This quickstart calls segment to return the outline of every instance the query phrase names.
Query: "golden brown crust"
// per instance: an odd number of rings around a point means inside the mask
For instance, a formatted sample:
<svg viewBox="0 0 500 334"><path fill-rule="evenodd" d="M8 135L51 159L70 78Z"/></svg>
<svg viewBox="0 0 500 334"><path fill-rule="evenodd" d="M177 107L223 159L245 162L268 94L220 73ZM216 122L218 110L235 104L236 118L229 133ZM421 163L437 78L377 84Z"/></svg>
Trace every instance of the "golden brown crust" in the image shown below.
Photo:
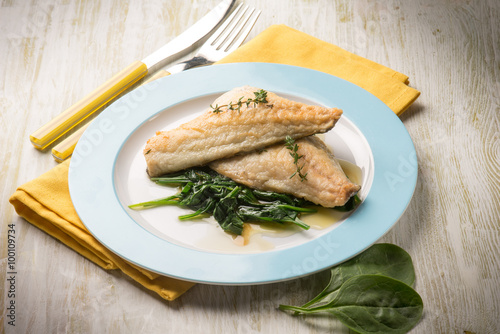
<svg viewBox="0 0 500 334"><path fill-rule="evenodd" d="M302 157L298 162L302 168L301 173L307 176L307 180L302 181L298 174L291 178L289 177L295 173L297 167L286 146L282 143L273 145L260 152L255 152L215 161L208 165L219 173L247 186L257 189L291 194L297 197L305 199L325 207L332 207L344 205L348 199L358 192L360 187L349 180L329 149L319 138L312 136L295 141L299 148L297 154Z"/></svg>
<svg viewBox="0 0 500 334"><path fill-rule="evenodd" d="M159 132L147 142L144 152L150 176L156 176L181 170L192 166L203 165L215 160L231 156L241 152L249 152L284 140L287 135L295 138L299 138L328 131L333 127L342 114L341 109L312 106L282 98L269 91L267 97L268 102L256 105L242 106L240 111L223 109L221 113L215 113L210 109L198 117L172 130ZM260 89L246 86L234 89L224 94L215 101L213 105L225 105L241 98L255 98L254 93Z"/></svg>

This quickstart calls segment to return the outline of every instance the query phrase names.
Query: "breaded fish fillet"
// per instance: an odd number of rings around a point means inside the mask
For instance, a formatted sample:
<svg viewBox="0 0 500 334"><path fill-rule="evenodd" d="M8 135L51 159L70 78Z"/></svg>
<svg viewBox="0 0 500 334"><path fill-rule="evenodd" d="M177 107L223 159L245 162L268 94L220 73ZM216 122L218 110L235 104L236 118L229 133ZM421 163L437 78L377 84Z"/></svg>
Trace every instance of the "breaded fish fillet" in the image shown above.
<svg viewBox="0 0 500 334"><path fill-rule="evenodd" d="M174 172L194 166L203 165L215 160L232 156L241 152L248 152L283 141L288 134L293 138L299 138L328 131L333 127L342 114L340 109L308 105L288 100L268 91L267 96L267 102L247 105L243 103L240 110L229 110L225 107L220 108L222 112L216 113L210 108L200 116L172 130L159 132L147 142L144 151L148 172L151 177ZM221 106L256 98L254 92L259 92L259 88L244 86L230 91L222 95L214 101L213 106Z"/></svg>
<svg viewBox="0 0 500 334"><path fill-rule="evenodd" d="M348 179L330 149L318 137L312 136L295 141L299 148L297 152L301 157L297 163L304 168L300 172L307 175L307 179L302 182L299 175L291 177L297 169L289 149L282 143L273 145L260 152L256 151L212 162L208 166L217 172L252 188L269 191L292 194L297 197L305 199L325 207L332 207L344 205L348 199L359 191L360 186L353 183Z"/></svg>

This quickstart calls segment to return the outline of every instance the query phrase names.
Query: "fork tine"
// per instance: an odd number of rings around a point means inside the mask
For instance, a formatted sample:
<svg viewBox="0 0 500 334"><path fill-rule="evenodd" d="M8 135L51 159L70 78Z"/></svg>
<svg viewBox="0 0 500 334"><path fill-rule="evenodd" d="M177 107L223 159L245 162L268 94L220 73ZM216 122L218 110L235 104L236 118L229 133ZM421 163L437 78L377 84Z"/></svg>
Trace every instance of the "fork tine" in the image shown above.
<svg viewBox="0 0 500 334"><path fill-rule="evenodd" d="M221 59L228 53L233 51L240 46L253 27L261 12L260 10L256 11L255 9L248 6L244 6L242 2L202 46L196 55L190 59L177 63L166 70L171 74L180 72L192 68L212 64Z"/></svg>
<svg viewBox="0 0 500 334"><path fill-rule="evenodd" d="M245 16L244 16L249 8L248 4L238 13L237 17L232 18L232 23L231 21L230 27L228 27L224 33L222 40L216 47L217 50L220 50L225 43L233 34L233 32L239 33L237 32L242 28L241 24L242 20L244 20Z"/></svg>
<svg viewBox="0 0 500 334"><path fill-rule="evenodd" d="M255 11L255 8L253 8L250 14L245 21L241 27L239 32L233 37L233 39L227 46L224 50L226 52L231 52L240 46L249 34L260 15L261 10Z"/></svg>
<svg viewBox="0 0 500 334"><path fill-rule="evenodd" d="M232 30L235 23L234 19L242 7L244 3L240 3L238 6L232 13L215 32L207 41L206 44L212 46L222 38L223 40L227 37L228 33ZM231 23L231 27L229 30L228 27Z"/></svg>

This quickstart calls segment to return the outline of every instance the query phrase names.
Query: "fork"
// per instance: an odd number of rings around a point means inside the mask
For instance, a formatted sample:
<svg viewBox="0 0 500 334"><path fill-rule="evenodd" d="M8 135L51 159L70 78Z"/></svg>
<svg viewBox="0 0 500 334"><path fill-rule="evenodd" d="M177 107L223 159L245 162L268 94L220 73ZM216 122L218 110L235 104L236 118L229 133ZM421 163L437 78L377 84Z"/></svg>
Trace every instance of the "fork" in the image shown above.
<svg viewBox="0 0 500 334"><path fill-rule="evenodd" d="M243 42L250 32L262 11L257 10L241 3L234 11L231 15L202 46L197 54L193 58L176 64L166 70L171 74L177 73L195 67L209 65L219 60L239 47Z"/></svg>
<svg viewBox="0 0 500 334"><path fill-rule="evenodd" d="M180 62L164 70L159 71L149 79L143 83L143 85L156 79L187 70L195 67L209 65L219 60L239 47L243 42L251 31L261 12L255 9L241 3L202 46L195 56L188 60ZM61 162L70 157L78 141L91 122L89 122L62 141L52 149L52 156L57 162Z"/></svg>

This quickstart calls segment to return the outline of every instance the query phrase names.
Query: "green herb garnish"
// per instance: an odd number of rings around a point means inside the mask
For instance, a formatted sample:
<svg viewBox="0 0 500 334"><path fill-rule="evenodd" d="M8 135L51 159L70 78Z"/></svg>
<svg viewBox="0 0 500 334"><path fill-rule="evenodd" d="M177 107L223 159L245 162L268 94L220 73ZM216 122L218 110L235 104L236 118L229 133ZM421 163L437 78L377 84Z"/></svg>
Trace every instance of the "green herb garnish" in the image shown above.
<svg viewBox="0 0 500 334"><path fill-rule="evenodd" d="M212 214L223 230L239 235L243 232L243 222L263 222L292 223L304 229L309 230L309 226L298 218L300 213L312 213L318 210L303 207L311 203L290 195L263 191L253 190L245 186L238 184L229 178L221 175L210 169L191 168L181 172L150 179L160 185L181 186L181 191L177 194L166 198L130 205L129 208L137 210L151 208L166 205L175 205L189 208L195 212L178 217L183 220L198 218Z"/></svg>
<svg viewBox="0 0 500 334"><path fill-rule="evenodd" d="M240 97L238 101L235 103L230 102L229 104L223 105L220 106L216 104L215 106L210 105L210 107L214 113L219 113L223 111L222 108L226 108L226 110L236 110L240 113L242 105L246 105L246 107L253 103L254 107L261 103L268 103L267 98L267 91L262 89L254 93L255 97L254 98L250 98L244 101L243 100L244 97ZM267 105L272 108L273 105Z"/></svg>
<svg viewBox="0 0 500 334"><path fill-rule="evenodd" d="M300 307L284 305L280 305L279 309L292 311L296 314L304 314L325 313L333 315L350 328L359 333L405 333L414 327L421 317L423 310L423 302L418 293L411 287L415 280L415 275L411 257L402 249L395 245L389 244L375 244L364 252L350 260L332 268L330 281L320 294L307 303Z"/></svg>
<svg viewBox="0 0 500 334"><path fill-rule="evenodd" d="M300 156L297 152L299 147L295 142L295 141L292 137L288 136L286 136L285 143L288 150L290 150L290 154L292 157L294 161L293 162L296 166L296 172L291 175L290 178L292 178L296 175L300 176L301 182L307 180L307 172L306 174L302 174L302 170L304 166L305 165L299 166L298 161L298 160L302 158L304 156Z"/></svg>

